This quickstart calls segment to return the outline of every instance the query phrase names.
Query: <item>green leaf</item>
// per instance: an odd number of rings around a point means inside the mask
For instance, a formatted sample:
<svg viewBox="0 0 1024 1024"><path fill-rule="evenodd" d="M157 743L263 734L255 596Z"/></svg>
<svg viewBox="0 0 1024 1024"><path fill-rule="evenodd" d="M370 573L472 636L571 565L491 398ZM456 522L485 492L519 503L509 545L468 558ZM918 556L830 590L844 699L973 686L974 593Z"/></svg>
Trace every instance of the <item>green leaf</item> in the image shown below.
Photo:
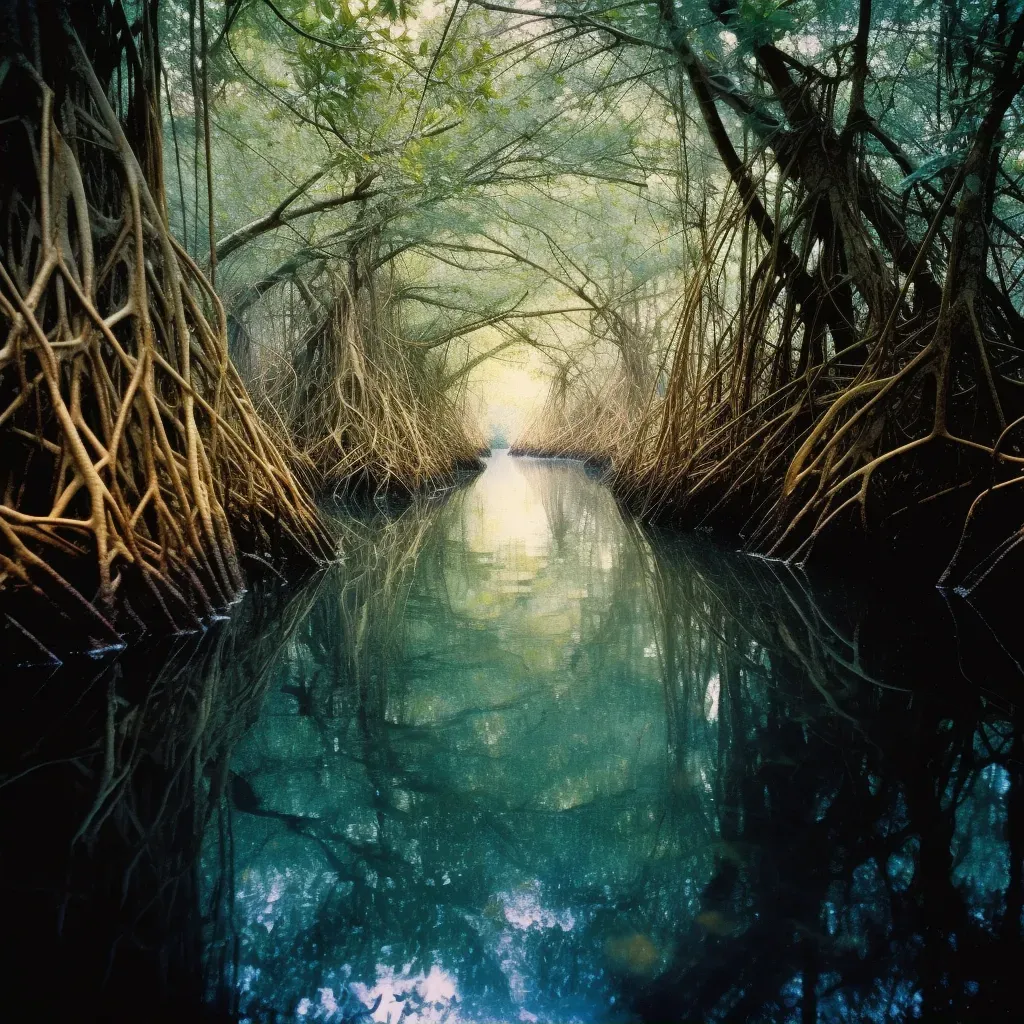
<svg viewBox="0 0 1024 1024"><path fill-rule="evenodd" d="M797 30L800 24L800 17L785 0L740 0L736 10L736 15L730 23L742 43L747 46L757 47L774 41L786 34Z"/></svg>

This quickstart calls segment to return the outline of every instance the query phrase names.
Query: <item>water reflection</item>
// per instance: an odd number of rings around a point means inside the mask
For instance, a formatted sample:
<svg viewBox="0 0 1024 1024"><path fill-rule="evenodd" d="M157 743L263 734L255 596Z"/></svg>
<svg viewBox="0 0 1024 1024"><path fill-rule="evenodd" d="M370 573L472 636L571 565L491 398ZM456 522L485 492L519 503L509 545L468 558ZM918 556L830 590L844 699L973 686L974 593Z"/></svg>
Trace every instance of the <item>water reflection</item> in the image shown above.
<svg viewBox="0 0 1024 1024"><path fill-rule="evenodd" d="M676 762L684 778L697 771L707 778L719 848L672 967L636 1000L643 1015L654 1018L821 1021L990 1019L1016 1013L1017 998L1007 966L1020 956L1024 809L1020 709L991 689L1019 679L1019 665L992 638L983 619L965 605L924 610L925 627L907 615L912 605L852 606L840 596L814 592L794 573L724 557L690 542L656 542L659 598Z"/></svg>
<svg viewBox="0 0 1024 1024"><path fill-rule="evenodd" d="M233 769L255 813L235 814L233 829L237 884L231 918L238 928L240 960L228 983L242 991L241 1011L255 1019L276 1010L308 1019L339 1019L366 1010L377 1021L587 1019L623 1016L619 980L622 972L650 976L668 962L678 851L695 841L665 828L670 796L663 688L644 572L649 555L621 521L608 490L571 467L518 463L499 455L481 480L436 511L413 509L392 528L404 528L404 541L354 587L345 565L323 583L309 626L297 634L263 715L237 752ZM651 933L651 905L637 909L638 900L659 893L658 927ZM365 544L381 552L376 529Z"/></svg>
<svg viewBox="0 0 1024 1024"><path fill-rule="evenodd" d="M620 514L608 490L577 467L498 456L471 487L391 518L343 519L345 560L296 593L256 592L226 628L162 656L119 658L100 669L79 710L50 722L53 679L7 730L11 760L0 782L0 808L14 825L3 842L6 901L14 946L28 936L43 950L61 915L62 971L71 963L76 986L105 985L104 1005L128 1008L201 999L222 1020L333 1022L711 1020L745 1021L982 1020L1016 1013L1011 965L1020 957L1024 887L1024 791L1017 635L933 594L882 599L810 582L781 567L721 553L704 541L644 532ZM54 810L44 828L28 824L40 804ZM25 876L36 886L32 898L11 895ZM72 847L72 872L54 852Z"/></svg>
<svg viewBox="0 0 1024 1024"><path fill-rule="evenodd" d="M0 725L0 893L5 925L0 931L0 1019L176 1021L199 1018L206 987L203 979L204 939L197 860L204 831L229 837L230 825L222 799L234 744L258 714L274 667L293 629L309 612L309 593L262 588L250 594L231 622L217 624L206 633L139 645L97 661L85 658L56 669L0 669L10 695ZM232 866L225 860L216 885L230 885Z"/></svg>
<svg viewBox="0 0 1024 1024"><path fill-rule="evenodd" d="M621 517L607 490L576 467L498 457L479 481L438 509L415 509L391 527L402 541L382 546L377 529L349 548L351 564L325 580L307 627L296 637L260 722L238 750L234 827L236 963L225 977L243 1015L315 1020L844 1020L979 1017L1014 1004L1001 965L1019 950L1021 902L1020 721L1009 702L988 692L1000 680L1015 686L1020 672L967 608L958 623L942 605L921 611L922 622L898 621L888 609L809 585L791 572L717 552L704 542L645 535Z"/></svg>

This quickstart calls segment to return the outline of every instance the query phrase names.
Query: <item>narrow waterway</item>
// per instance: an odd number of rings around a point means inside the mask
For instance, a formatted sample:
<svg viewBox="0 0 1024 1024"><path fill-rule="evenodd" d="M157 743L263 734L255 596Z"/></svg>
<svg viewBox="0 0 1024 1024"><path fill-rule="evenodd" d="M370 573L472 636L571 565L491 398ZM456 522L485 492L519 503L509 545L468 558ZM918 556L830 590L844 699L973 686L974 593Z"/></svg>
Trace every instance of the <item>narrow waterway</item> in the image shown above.
<svg viewBox="0 0 1024 1024"><path fill-rule="evenodd" d="M5 726L3 875L11 996L42 958L74 988L68 1006L102 1005L144 1019L200 1001L217 1020L354 1022L719 1020L796 1021L984 1019L1017 1006L1005 964L1020 955L1024 802L1019 670L1011 647L976 610L930 592L913 606L812 583L794 571L719 551L705 539L650 534L621 513L608 489L574 464L513 459L498 451L474 483L388 519L343 519L345 560L302 588L262 587L209 635L97 663L89 676L22 671L29 695Z"/></svg>

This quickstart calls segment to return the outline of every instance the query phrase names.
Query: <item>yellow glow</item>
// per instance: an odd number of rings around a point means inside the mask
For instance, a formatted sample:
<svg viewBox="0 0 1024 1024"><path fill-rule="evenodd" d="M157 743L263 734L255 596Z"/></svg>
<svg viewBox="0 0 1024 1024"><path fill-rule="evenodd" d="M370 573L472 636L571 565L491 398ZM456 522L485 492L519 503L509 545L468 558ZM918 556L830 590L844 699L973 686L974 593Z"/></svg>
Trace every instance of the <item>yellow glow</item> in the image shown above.
<svg viewBox="0 0 1024 1024"><path fill-rule="evenodd" d="M488 441L497 432L502 433L509 443L513 443L529 419L540 410L547 392L549 380L547 363L537 352L525 347L507 350L498 356L479 365L470 375L468 385L468 409ZM474 348L481 352L500 344L500 336L490 330L477 332Z"/></svg>

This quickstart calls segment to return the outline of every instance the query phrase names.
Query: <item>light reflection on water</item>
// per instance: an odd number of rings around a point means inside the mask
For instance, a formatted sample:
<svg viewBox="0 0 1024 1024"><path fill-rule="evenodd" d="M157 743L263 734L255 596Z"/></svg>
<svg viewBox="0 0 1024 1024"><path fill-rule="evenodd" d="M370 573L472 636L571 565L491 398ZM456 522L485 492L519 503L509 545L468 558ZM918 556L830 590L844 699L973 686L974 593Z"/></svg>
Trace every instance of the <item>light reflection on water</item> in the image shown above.
<svg viewBox="0 0 1024 1024"><path fill-rule="evenodd" d="M646 535L620 513L609 491L574 465L513 460L498 452L480 479L442 505L415 507L390 525L352 531L345 564L322 579L312 608L274 668L267 705L232 759L230 845L234 896L214 901L213 919L231 923L210 946L217 976L249 1018L400 1021L832 1020L913 1020L929 1005L958 1015L998 995L997 956L1019 946L1022 887L1008 826L1009 757L1021 749L1019 728L997 702L975 697L971 714L953 718L943 699L914 696L917 670L942 673L956 663L931 643L909 654L887 612L882 625L838 595L809 590L802 578L689 541ZM206 871L211 891L224 870L224 824L207 841Z"/></svg>
<svg viewBox="0 0 1024 1024"><path fill-rule="evenodd" d="M498 456L470 487L388 518L339 517L345 560L304 586L261 585L209 633L133 644L102 659L16 676L0 727L0 798L1 1010L32 1005L37 1020L63 1019L71 1008L84 1021L192 1020L273 1022L694 1021L821 1022L1018 1019L1024 895L1024 724L1019 623L1000 628L962 601L945 602L933 591L869 596L715 548L704 540L643 529L619 512L608 490L576 466Z"/></svg>
<svg viewBox="0 0 1024 1024"><path fill-rule="evenodd" d="M670 826L672 798L664 693L645 569L648 553L622 520L607 489L575 468L513 460L499 452L479 480L432 513L425 535L408 524L405 541L416 546L365 584L403 612L377 619L376 607L346 607L346 570L323 582L317 611L277 666L267 707L236 753L232 769L258 799L258 813L234 814L235 914L241 940L240 977L253 1008L271 1005L306 1019L342 1019L364 1008L375 1021L586 1020L618 1018L622 974L649 977L668 961L676 911L698 879L679 873L680 858L707 843L712 824L694 819L685 837Z"/></svg>

